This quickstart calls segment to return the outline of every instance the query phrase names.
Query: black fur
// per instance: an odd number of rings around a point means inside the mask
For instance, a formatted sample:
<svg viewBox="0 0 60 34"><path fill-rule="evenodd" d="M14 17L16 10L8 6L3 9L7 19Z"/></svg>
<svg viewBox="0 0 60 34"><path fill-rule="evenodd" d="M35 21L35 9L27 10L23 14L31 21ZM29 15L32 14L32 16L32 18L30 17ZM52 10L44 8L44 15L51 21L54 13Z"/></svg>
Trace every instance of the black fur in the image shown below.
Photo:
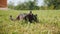
<svg viewBox="0 0 60 34"><path fill-rule="evenodd" d="M24 19L25 21L29 21L31 24L34 20L34 22L37 22L37 15L32 15L34 14L31 15L29 14L25 16Z"/></svg>
<svg viewBox="0 0 60 34"><path fill-rule="evenodd" d="M20 14L20 16L19 14L15 20L22 20L22 19L28 22L32 23L34 20L34 22L38 22L37 15L36 13L36 15L32 14ZM10 18L12 20L13 20L11 15Z"/></svg>

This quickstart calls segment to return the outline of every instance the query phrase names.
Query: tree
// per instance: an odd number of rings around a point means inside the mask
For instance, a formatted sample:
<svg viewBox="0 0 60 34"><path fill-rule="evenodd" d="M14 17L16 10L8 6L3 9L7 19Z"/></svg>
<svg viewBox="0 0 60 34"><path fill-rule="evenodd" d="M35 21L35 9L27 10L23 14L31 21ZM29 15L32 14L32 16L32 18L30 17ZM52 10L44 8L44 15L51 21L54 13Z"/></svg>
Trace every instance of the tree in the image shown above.
<svg viewBox="0 0 60 34"><path fill-rule="evenodd" d="M8 4L8 8L13 9L14 9L14 2L10 1Z"/></svg>
<svg viewBox="0 0 60 34"><path fill-rule="evenodd" d="M32 1L30 0L27 2L21 3L19 2L15 7L14 4L15 3L11 2L8 4L8 8L19 10L38 10L39 8L39 6L37 6L37 0Z"/></svg>
<svg viewBox="0 0 60 34"><path fill-rule="evenodd" d="M30 1L18 4L15 8L18 10L34 10L39 9L39 5L38 7L36 3L38 1L35 0L34 1Z"/></svg>
<svg viewBox="0 0 60 34"><path fill-rule="evenodd" d="M46 3L48 7L49 7L53 5L55 7L52 9L60 9L59 5L60 7L60 0L45 0L45 5Z"/></svg>
<svg viewBox="0 0 60 34"><path fill-rule="evenodd" d="M34 2L29 1L30 4L29 7L30 10L39 10L39 6L37 6L37 0L32 1Z"/></svg>

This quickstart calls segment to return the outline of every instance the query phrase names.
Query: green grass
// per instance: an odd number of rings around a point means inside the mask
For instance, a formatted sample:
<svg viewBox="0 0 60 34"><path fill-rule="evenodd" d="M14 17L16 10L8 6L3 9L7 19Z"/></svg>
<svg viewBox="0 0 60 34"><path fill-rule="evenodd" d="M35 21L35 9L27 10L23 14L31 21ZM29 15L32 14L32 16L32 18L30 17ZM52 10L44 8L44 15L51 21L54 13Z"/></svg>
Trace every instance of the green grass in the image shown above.
<svg viewBox="0 0 60 34"><path fill-rule="evenodd" d="M30 11L26 10L18 10L20 11L16 10L0 10L0 34L60 34L60 10L33 10L33 13L38 15L38 18L40 22L38 23L26 23L19 21L11 21L9 18L10 15L12 15L14 19L20 14L23 13L28 13Z"/></svg>

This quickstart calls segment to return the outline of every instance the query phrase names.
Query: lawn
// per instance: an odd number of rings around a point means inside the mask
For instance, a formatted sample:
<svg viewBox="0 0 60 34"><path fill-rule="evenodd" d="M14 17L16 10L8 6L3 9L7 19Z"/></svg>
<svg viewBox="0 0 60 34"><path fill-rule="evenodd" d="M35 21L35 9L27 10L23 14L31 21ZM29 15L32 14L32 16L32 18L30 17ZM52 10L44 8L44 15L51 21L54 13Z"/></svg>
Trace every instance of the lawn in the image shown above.
<svg viewBox="0 0 60 34"><path fill-rule="evenodd" d="M24 13L28 13L30 11L28 10L0 10L0 34L60 34L60 10L33 10L33 13L38 15L38 18L40 22L38 23L27 23L20 21L11 21L9 18L10 15L12 15L14 19L20 14Z"/></svg>

